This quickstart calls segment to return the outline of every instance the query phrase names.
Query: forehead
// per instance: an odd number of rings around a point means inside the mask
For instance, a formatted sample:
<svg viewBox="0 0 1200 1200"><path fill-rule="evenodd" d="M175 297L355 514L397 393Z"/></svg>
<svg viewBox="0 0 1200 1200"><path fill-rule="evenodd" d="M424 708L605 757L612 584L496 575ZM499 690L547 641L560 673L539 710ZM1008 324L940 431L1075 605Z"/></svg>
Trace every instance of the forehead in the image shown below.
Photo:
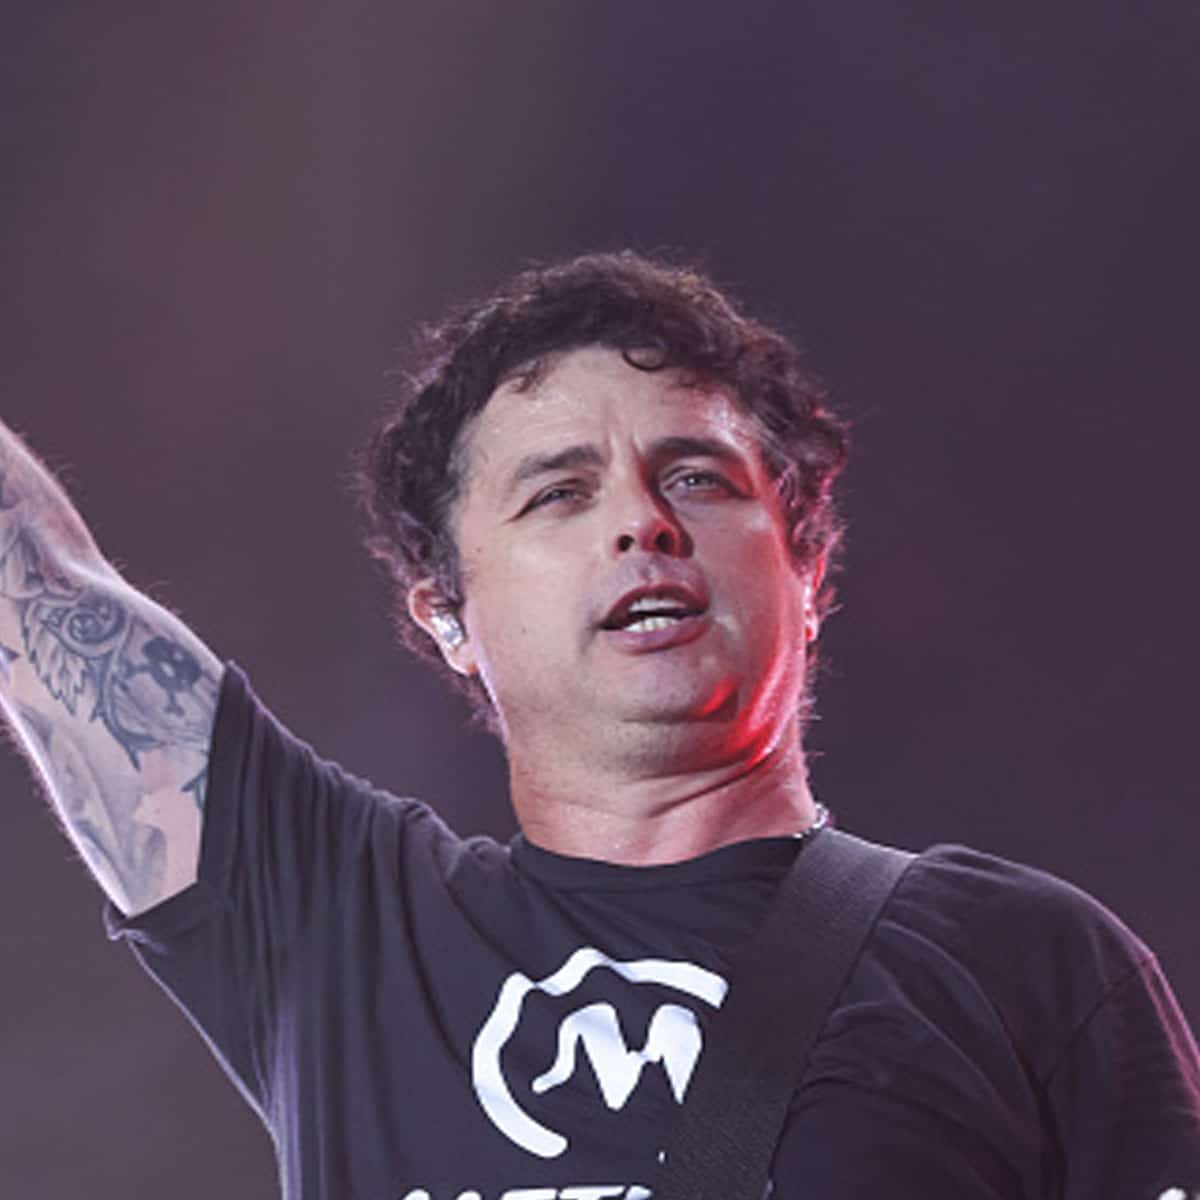
<svg viewBox="0 0 1200 1200"><path fill-rule="evenodd" d="M466 430L463 441L467 482L480 485L499 485L526 456L577 444L593 445L604 455L615 440L628 440L643 446L670 437L715 439L748 456L756 458L759 440L753 419L740 407L731 389L716 383L690 381L679 369L644 370L630 365L618 351L590 346L559 356L526 387L518 379L501 385Z"/></svg>

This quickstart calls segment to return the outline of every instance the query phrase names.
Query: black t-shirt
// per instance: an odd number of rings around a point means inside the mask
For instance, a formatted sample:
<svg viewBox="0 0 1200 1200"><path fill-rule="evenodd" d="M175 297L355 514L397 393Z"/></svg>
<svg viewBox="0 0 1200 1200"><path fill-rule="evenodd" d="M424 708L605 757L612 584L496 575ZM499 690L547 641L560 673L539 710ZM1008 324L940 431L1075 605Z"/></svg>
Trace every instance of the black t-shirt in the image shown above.
<svg viewBox="0 0 1200 1200"><path fill-rule="evenodd" d="M381 793L316 756L261 709L236 668L228 669L217 714L198 883L147 913L127 921L109 907L106 920L187 1012L275 1138L287 1200L643 1200L728 977L731 952L754 930L800 843L785 837L740 843L676 865L639 868L561 857L517 838L509 845L454 836L426 805ZM1191 1200L1200 1193L1200 1068L1194 1043L1150 952L1096 901L1057 879L959 846L927 850L898 886L834 1009L792 1107L773 1168L774 1200L930 1200Z"/></svg>

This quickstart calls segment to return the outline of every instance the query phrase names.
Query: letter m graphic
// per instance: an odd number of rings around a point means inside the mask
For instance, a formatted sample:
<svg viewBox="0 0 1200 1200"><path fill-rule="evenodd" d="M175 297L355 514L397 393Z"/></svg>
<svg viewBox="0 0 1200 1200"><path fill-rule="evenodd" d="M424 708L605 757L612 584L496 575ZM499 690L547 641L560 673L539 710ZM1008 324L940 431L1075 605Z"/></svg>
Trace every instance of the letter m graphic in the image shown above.
<svg viewBox="0 0 1200 1200"><path fill-rule="evenodd" d="M657 1008L650 1022L644 1047L640 1051L628 1048L622 1034L616 1010L608 1003L594 1003L572 1013L560 1024L556 1059L550 1069L532 1081L533 1092L542 1094L567 1081L576 1070L576 1052L580 1044L590 1060L604 1100L610 1111L622 1109L638 1082L647 1063L662 1063L677 1101L681 1102L701 1051L702 1039L695 1014L683 1006L664 1004Z"/></svg>
<svg viewBox="0 0 1200 1200"><path fill-rule="evenodd" d="M551 997L568 997L594 969L608 970L631 985L650 984L669 987L716 1010L727 993L727 983L720 975L689 962L651 959L617 961L593 947L580 947L555 971L539 981L515 971L503 981L492 1010L481 1027L472 1048L472 1084L481 1107L498 1130L527 1151L545 1159L562 1155L570 1145L566 1137L524 1111L505 1075L503 1051L520 1027L525 998L536 991ZM661 1004L651 1017L644 1046L639 1050L627 1047L614 1006L595 1002L571 1012L559 1025L557 1051L553 1065L529 1085L535 1094L543 1094L569 1080L575 1072L580 1044L590 1061L605 1103L611 1111L623 1108L638 1083L645 1065L662 1064L677 1102L681 1102L702 1049L702 1031L692 1009L676 1004Z"/></svg>

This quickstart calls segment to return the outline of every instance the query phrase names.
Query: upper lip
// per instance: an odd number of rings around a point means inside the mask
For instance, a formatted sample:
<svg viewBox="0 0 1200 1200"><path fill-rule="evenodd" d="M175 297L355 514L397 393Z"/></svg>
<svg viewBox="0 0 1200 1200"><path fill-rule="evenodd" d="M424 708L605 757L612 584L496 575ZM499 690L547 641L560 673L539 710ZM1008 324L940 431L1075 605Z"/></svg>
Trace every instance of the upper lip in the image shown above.
<svg viewBox="0 0 1200 1200"><path fill-rule="evenodd" d="M629 611L637 601L645 598L660 599L671 606L683 608L689 616L705 611L709 605L706 595L699 589L687 584L665 581L640 585L624 593L610 606L600 623L601 627L607 629L617 628L628 615Z"/></svg>

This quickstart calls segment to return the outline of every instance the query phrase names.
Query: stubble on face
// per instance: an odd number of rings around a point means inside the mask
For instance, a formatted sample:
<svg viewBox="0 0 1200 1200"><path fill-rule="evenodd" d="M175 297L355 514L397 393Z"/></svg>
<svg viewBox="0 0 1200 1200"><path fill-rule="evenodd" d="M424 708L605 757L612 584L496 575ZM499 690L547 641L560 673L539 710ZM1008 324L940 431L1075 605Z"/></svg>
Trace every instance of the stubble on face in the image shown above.
<svg viewBox="0 0 1200 1200"><path fill-rule="evenodd" d="M688 385L672 372L645 372L629 366L616 352L592 348L565 354L528 387L501 386L465 434L466 485L455 514L467 603L463 611L485 683L495 700L511 751L636 755L643 760L692 752L743 754L774 739L798 703L803 676L802 581L791 558L775 491L762 462L752 422L724 390ZM631 653L598 624L609 604L632 586L698 578L711 602L702 636L657 653ZM661 544L644 540L655 521L670 527ZM682 451L708 443L723 448L722 455Z"/></svg>

